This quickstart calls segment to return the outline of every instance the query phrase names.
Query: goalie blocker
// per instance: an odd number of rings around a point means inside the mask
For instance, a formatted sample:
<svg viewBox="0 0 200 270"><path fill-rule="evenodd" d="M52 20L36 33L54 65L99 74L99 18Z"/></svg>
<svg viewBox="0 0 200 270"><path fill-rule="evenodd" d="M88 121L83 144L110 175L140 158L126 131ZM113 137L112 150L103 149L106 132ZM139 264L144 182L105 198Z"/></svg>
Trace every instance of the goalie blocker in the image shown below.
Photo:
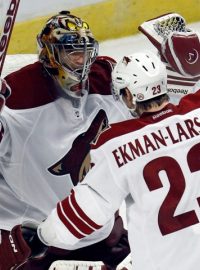
<svg viewBox="0 0 200 270"><path fill-rule="evenodd" d="M41 243L37 235L36 230L37 226L32 226L33 224L18 225L13 228L11 232L3 230L1 230L0 259L0 269L5 270L46 270L50 268L51 264L56 261L75 261L72 269L72 262L70 262L71 268L66 268L66 262L64 264L59 262L54 264L54 270L75 269L89 269L87 270L96 269L103 270L124 269L116 267L130 254L130 249L127 236L127 232L123 227L123 222L121 217L117 215L113 229L110 235L104 240L90 246L71 251L69 250L65 250L52 247L48 247ZM85 261L85 265L78 261ZM83 266L87 268L80 268Z"/></svg>

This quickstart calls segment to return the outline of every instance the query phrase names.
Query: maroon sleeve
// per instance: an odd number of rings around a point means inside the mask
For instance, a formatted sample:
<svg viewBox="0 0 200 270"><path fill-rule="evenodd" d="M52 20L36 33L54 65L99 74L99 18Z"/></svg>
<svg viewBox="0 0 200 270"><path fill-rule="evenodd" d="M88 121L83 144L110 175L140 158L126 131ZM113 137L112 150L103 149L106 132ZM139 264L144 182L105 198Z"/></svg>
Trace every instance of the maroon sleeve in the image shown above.
<svg viewBox="0 0 200 270"><path fill-rule="evenodd" d="M14 109L26 109L41 106L51 102L55 99L55 94L53 88L53 81L51 77L45 72L41 63L37 62L36 63L28 65L24 67L19 70L8 75L5 78L10 87L12 92L10 97L7 99L6 104L9 108Z"/></svg>
<svg viewBox="0 0 200 270"><path fill-rule="evenodd" d="M92 64L91 70L89 76L89 80L90 94L94 94L95 93L103 95L110 95L111 93L111 86L110 88L111 82L111 73L116 62L115 60L109 57L105 56L99 56L101 57L97 57L96 61Z"/></svg>

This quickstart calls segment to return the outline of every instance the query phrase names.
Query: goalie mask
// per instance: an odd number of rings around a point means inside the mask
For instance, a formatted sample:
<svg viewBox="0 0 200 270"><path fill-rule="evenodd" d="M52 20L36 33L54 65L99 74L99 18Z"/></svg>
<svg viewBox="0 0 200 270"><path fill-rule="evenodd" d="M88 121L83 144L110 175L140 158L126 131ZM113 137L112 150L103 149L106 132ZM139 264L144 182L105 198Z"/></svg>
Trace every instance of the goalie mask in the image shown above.
<svg viewBox="0 0 200 270"><path fill-rule="evenodd" d="M115 99L119 99L123 89L127 88L131 93L133 97L133 103L145 101L167 93L167 75L165 66L158 57L154 54L150 52L139 52L125 57L116 65L112 73L112 89L113 95Z"/></svg>
<svg viewBox="0 0 200 270"><path fill-rule="evenodd" d="M81 96L81 90L84 86L87 79L91 64L94 62L98 53L98 42L94 38L89 28L88 24L81 19L73 15L68 11L63 11L56 15L50 18L47 22L41 33L37 37L39 52L39 59L43 64L48 73L58 82L62 90L68 95L72 97Z"/></svg>

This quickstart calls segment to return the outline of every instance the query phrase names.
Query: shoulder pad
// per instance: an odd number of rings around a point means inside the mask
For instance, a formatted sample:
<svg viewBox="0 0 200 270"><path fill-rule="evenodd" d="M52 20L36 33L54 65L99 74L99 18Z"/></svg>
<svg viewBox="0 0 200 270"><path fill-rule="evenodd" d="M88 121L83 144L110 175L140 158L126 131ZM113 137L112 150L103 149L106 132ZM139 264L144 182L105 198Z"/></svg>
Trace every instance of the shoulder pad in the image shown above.
<svg viewBox="0 0 200 270"><path fill-rule="evenodd" d="M36 107L44 105L54 101L56 97L52 85L52 79L47 75L46 77L44 74L44 70L42 64L38 62L33 63L35 64L30 64L6 76L5 78L9 85L12 91L11 96L7 99L6 104L10 109L27 109Z"/></svg>
<svg viewBox="0 0 200 270"><path fill-rule="evenodd" d="M91 69L89 75L89 81L90 89L89 93L92 94L97 93L95 94L107 95L111 95L111 84L112 80L111 75L113 69L116 62L113 58L106 56L99 56L99 58L98 56L93 64L92 63Z"/></svg>

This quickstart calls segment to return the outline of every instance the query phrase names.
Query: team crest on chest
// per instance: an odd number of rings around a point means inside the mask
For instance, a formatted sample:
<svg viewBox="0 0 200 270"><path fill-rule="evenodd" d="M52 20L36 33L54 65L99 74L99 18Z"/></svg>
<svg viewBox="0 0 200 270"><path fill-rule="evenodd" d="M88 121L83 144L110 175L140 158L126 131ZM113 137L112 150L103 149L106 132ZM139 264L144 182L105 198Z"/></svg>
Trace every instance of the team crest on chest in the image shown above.
<svg viewBox="0 0 200 270"><path fill-rule="evenodd" d="M82 181L87 173L94 165L91 160L90 153L92 143L95 144L100 134L108 128L108 121L107 116L104 110L100 110L92 122L87 131L79 135L73 142L71 149L58 161L48 168L48 170L51 174L59 176L70 174L70 176L74 185L77 185L77 183Z"/></svg>

